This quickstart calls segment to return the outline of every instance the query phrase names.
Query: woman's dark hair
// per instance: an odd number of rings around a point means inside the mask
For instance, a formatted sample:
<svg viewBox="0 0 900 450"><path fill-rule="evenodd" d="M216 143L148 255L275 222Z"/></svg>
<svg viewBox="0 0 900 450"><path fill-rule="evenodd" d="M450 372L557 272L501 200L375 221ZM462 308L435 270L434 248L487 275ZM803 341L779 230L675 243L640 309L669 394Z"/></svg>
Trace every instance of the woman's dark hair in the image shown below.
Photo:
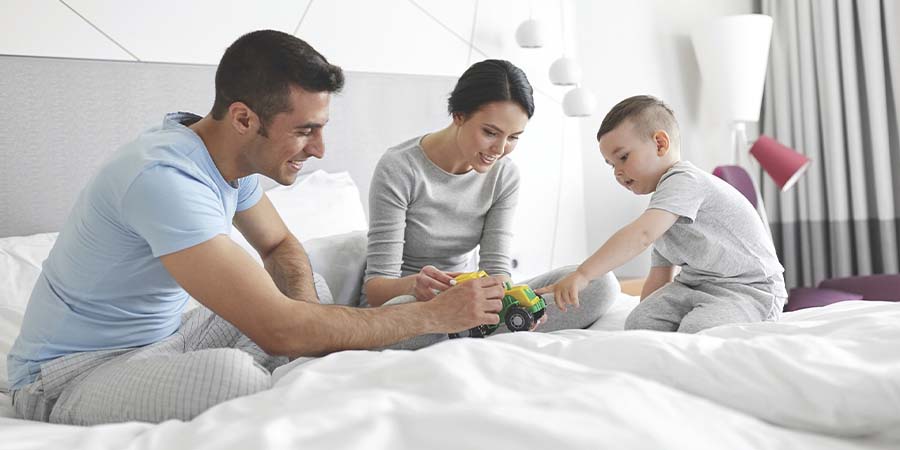
<svg viewBox="0 0 900 450"><path fill-rule="evenodd" d="M276 114L292 110L289 100L291 84L296 85L310 92L337 92L343 87L344 79L342 69L329 63L322 55L301 39L283 32L271 30L261 30L246 34L236 40L225 52L217 68L215 79L215 99L211 114L214 119L221 120L225 115L229 106L235 102L243 102L259 116L263 125L259 133L265 135L265 127Z"/></svg>
<svg viewBox="0 0 900 450"><path fill-rule="evenodd" d="M450 114L462 114L467 116L475 112L486 104L499 101L512 101L521 106L530 119L534 112L533 89L524 72L508 61L504 60L489 59L474 64L462 74L449 98L448 109Z"/></svg>

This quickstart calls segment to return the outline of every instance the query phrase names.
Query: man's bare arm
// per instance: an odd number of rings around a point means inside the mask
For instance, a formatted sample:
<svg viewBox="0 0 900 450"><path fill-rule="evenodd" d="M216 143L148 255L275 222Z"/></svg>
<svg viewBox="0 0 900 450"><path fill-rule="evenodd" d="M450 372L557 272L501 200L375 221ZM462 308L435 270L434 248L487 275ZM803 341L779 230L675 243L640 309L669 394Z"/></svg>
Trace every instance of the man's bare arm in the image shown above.
<svg viewBox="0 0 900 450"><path fill-rule="evenodd" d="M178 283L198 301L234 325L268 353L293 357L320 355L339 350L376 348L421 334L458 332L485 323L498 323L503 289L499 281L493 278L475 280L450 289L429 302L420 302L383 308L356 308L292 301L277 288L272 279L248 254L226 236L220 235L199 245L161 257L162 263Z"/></svg>
<svg viewBox="0 0 900 450"><path fill-rule="evenodd" d="M234 218L234 224L260 255L265 267L278 289L288 297L297 300L318 303L319 301L314 285L311 264L303 247L297 238L290 232L265 194L254 207L237 213Z"/></svg>

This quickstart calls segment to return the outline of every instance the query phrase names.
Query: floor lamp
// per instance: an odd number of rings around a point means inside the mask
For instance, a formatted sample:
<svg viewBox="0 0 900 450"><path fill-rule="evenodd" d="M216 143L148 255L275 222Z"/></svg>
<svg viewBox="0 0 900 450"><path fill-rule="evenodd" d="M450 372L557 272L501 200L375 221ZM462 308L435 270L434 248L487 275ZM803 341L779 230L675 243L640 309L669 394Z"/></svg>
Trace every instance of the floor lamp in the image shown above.
<svg viewBox="0 0 900 450"><path fill-rule="evenodd" d="M749 161L745 157L748 147L746 128L747 122L758 122L760 112L773 24L772 17L759 14L748 14L717 18L695 30L691 37L703 81L703 91L718 102L717 106L730 121L731 137L732 164L740 168L746 167ZM790 148L767 136L761 136L754 143L749 152L783 191L789 189L800 177L809 165L809 159ZM764 221L769 224L757 185L751 180L756 201L752 200ZM735 169L719 173L736 173ZM748 192L738 188L750 199Z"/></svg>

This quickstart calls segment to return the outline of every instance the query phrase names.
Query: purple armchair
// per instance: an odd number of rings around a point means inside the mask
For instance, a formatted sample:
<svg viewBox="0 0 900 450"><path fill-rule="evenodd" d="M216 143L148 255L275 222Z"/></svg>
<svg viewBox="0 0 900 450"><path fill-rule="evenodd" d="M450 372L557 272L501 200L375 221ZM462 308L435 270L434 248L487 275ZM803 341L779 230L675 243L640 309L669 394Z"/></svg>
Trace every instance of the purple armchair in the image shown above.
<svg viewBox="0 0 900 450"><path fill-rule="evenodd" d="M786 312L810 307L823 306L840 301L851 300L867 300L900 301L900 274L859 276L824 280L815 288L795 288L790 291L788 301L784 308ZM741 192L759 213L764 223L768 226L768 222L762 200L751 177L743 167L735 165L717 166L712 173L722 179Z"/></svg>
<svg viewBox="0 0 900 450"><path fill-rule="evenodd" d="M712 174L725 181L736 189L748 199L754 208L758 208L758 198L755 186L747 171L743 167L735 165L727 165L715 167Z"/></svg>
<svg viewBox="0 0 900 450"><path fill-rule="evenodd" d="M900 301L900 274L884 274L878 275L860 276L830 279L820 282L817 288L795 288L790 291L788 301L784 308L786 312L810 307L823 306L840 301L851 300L867 300Z"/></svg>

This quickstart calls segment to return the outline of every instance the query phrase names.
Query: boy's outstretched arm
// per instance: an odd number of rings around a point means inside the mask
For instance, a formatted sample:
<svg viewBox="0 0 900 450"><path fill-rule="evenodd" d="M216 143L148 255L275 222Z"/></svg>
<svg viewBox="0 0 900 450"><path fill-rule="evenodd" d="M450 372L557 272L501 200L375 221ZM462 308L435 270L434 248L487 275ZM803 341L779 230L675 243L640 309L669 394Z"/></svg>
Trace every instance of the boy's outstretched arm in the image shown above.
<svg viewBox="0 0 900 450"><path fill-rule="evenodd" d="M578 293L591 281L622 265L650 247L654 241L664 234L677 220L678 216L670 212L658 209L648 209L634 221L619 230L592 255L579 266L577 270L557 283L538 290L538 294L553 292L557 304L561 310L566 311L566 305L572 305L579 306Z"/></svg>

